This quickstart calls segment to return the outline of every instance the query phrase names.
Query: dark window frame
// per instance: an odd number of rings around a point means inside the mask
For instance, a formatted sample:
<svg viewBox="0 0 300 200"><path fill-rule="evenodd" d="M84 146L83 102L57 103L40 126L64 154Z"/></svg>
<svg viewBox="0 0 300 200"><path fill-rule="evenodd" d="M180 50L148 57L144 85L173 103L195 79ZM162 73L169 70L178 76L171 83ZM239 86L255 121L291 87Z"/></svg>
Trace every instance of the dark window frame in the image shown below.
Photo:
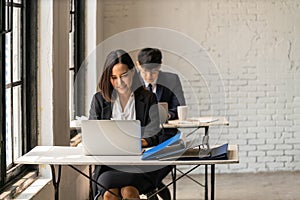
<svg viewBox="0 0 300 200"><path fill-rule="evenodd" d="M85 59L85 0L79 0L81 1L74 0L70 0L70 23L71 27L70 32L74 30L74 39L73 43L74 53L74 67L69 69L74 72L74 96L71 98L74 98L74 115L70 117L73 119L77 116L81 116L85 114L85 103L84 92L85 84L84 80L78 80L78 78L84 78L84 71L80 71L81 75L80 77L77 77L77 73L79 72L81 66Z"/></svg>
<svg viewBox="0 0 300 200"><path fill-rule="evenodd" d="M1 150L0 192L2 191L13 182L14 182L28 172L33 170L37 170L37 166L12 164L10 168L6 168L6 119L5 115L6 111L5 98L5 89L8 87L12 87L15 85L21 84L21 91L22 99L21 103L22 111L21 121L22 123L21 127L22 139L22 155L26 153L37 145L37 123L38 119L37 110L37 11L36 0L21 0L19 4L12 1L5 1L1 0L0 5L0 14L1 19L0 26L1 30L0 49L0 57L1 55L0 63L1 67L0 78L1 82L0 93L0 98L1 110L0 115L1 147L0 152ZM7 28L6 23L9 23L9 20L5 19L5 8L12 6L21 9L21 48L21 63L22 67L21 74L21 80L11 84L5 85L5 36L6 32L5 28Z"/></svg>

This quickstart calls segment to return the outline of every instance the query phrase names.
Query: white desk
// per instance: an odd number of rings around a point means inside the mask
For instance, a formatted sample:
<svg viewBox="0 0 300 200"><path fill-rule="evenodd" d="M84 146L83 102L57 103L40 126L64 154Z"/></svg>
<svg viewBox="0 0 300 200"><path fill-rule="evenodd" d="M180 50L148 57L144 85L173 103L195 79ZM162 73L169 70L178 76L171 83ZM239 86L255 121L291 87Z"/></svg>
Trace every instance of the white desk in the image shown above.
<svg viewBox="0 0 300 200"><path fill-rule="evenodd" d="M197 165L195 166L204 165L211 165L211 199L214 199L215 165L218 164L231 164L239 162L238 153L238 145L229 145L228 150L228 160L199 160L179 161L175 161L141 160L141 156L87 156L83 155L81 147L74 147L52 146L38 146L33 149L29 152L16 160L16 163L25 164L48 164L51 166L53 183L55 191L55 199L58 199L58 195L59 183L61 175L61 166L64 165L72 167L78 165L116 165L114 166L123 165ZM207 171L206 169L205 188L206 194L205 198L208 199L207 194L208 189L207 178ZM56 179L55 165L58 165L58 176ZM85 175L88 178L90 177Z"/></svg>
<svg viewBox="0 0 300 200"><path fill-rule="evenodd" d="M228 120L224 117L198 117L199 120L188 120L184 121L174 120L170 120L169 123L167 123L163 124L163 127L166 128L197 128L213 126L220 126L229 125L229 124ZM81 129L81 125L80 122L81 121L75 120L71 122L70 127L71 130L79 130ZM209 118L215 119L213 120L215 121L209 122Z"/></svg>
<svg viewBox="0 0 300 200"><path fill-rule="evenodd" d="M213 126L220 126L229 125L229 123L227 119L225 117L197 117L199 118L194 118L188 119L184 121L175 120L171 120L167 123L163 124L163 127L166 128L197 128ZM213 120L210 123L210 118Z"/></svg>
<svg viewBox="0 0 300 200"><path fill-rule="evenodd" d="M209 147L209 127L212 126L228 126L229 124L228 120L224 117L198 117L194 118L191 118L184 121L176 120L171 120L167 123L163 124L163 128L197 128L195 129L204 128L205 130L205 132L203 140L203 145L207 145L208 149Z"/></svg>

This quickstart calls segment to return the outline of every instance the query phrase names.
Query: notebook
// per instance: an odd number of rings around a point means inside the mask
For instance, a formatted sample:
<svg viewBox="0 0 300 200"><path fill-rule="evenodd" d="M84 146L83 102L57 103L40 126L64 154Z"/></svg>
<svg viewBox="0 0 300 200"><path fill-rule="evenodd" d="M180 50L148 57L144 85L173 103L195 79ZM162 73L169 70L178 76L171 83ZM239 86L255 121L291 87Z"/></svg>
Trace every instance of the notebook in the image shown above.
<svg viewBox="0 0 300 200"><path fill-rule="evenodd" d="M82 120L82 139L83 153L86 155L120 155L124 156L131 155L141 155L142 151L141 142L141 128L139 120Z"/></svg>

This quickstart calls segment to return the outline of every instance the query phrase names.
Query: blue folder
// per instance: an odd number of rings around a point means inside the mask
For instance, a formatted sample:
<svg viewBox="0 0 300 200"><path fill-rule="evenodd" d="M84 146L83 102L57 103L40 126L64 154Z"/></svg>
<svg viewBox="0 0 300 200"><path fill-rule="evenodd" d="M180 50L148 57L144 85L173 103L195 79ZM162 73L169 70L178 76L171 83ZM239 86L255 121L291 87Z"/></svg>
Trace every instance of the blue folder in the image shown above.
<svg viewBox="0 0 300 200"><path fill-rule="evenodd" d="M144 152L142 156L142 160L146 160L159 159L163 157L174 156L180 154L181 154L185 151L186 147L182 132L178 132L177 134L169 139L158 145Z"/></svg>

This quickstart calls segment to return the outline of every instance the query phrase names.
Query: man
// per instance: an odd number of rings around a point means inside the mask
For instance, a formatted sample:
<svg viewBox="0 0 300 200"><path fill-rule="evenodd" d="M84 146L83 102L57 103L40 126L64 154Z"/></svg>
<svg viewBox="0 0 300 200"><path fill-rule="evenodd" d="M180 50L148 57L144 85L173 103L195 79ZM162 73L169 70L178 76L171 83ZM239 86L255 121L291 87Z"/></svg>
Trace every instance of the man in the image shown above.
<svg viewBox="0 0 300 200"><path fill-rule="evenodd" d="M138 57L137 66L146 88L150 90L156 94L158 102L168 102L168 119L172 120L174 119L178 119L177 110L177 106L181 105L185 105L185 101L181 84L180 80L177 74L172 73L168 72L164 72L160 70L162 62L162 54L159 49L151 48L144 48L139 52Z"/></svg>
<svg viewBox="0 0 300 200"><path fill-rule="evenodd" d="M138 53L138 57L137 66L141 77L143 81L146 88L156 94L158 102L168 102L168 119L171 120L178 119L177 110L177 106L185 105L185 101L181 83L179 78L177 74L166 72L161 71L162 58L162 54L160 50L155 48L144 48ZM175 135L179 130L172 128L174 129L164 129L164 134L160 137L160 142L164 141ZM169 189L163 190L158 194L165 200L171 199ZM170 171L166 171L161 173L164 178ZM158 189L164 187L163 183L158 184Z"/></svg>

